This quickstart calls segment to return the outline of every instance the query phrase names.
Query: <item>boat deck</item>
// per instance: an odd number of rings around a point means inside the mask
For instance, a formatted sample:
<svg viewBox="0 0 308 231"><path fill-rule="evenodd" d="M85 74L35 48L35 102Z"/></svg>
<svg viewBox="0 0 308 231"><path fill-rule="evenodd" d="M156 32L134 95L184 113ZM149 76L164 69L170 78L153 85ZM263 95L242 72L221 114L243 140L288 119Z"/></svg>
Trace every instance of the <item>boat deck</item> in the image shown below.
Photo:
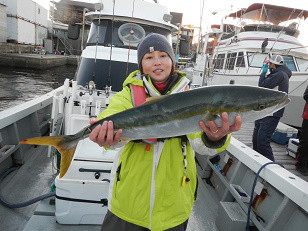
<svg viewBox="0 0 308 231"><path fill-rule="evenodd" d="M271 145L275 159L275 161L281 164L289 171L295 175L296 175L304 180L308 182L308 176L303 175L295 169L295 160L293 157L289 156L287 151L286 149L286 145L282 145L272 142L271 141ZM252 136L254 127L254 123L252 122L250 123L243 124L243 125L240 131L236 132L233 133L233 136L237 139L251 148L252 148Z"/></svg>
<svg viewBox="0 0 308 231"><path fill-rule="evenodd" d="M2 183L1 194L8 202L15 203L27 201L33 198L49 192L52 183L57 174L53 168L51 159L47 157L47 147L43 146L39 146L29 150L26 154L28 161L16 171L7 176ZM13 231L39 231L43 230L56 231L73 231L77 230L92 231L96 231L101 230L100 225L62 225L57 223L55 217L55 206L49 201L53 201L49 198L38 203L23 208L15 209L10 209L5 207L0 204L0 218L1 216L0 230ZM214 189L210 187L199 177L199 182L203 182L199 184L198 191L198 196L191 216L189 220L187 231L198 231L207 230L218 231L215 224L215 219L217 214L219 197L216 194ZM200 174L202 170L198 168Z"/></svg>
<svg viewBox="0 0 308 231"><path fill-rule="evenodd" d="M38 146L30 149L26 154L27 161L21 166L19 170L12 173L4 179L1 185L1 195L8 201L12 203L23 202L48 192L57 174L52 165L53 160L47 157L47 147L43 146ZM100 225L61 225L56 222L54 214L55 210L54 205L50 204L50 198L37 204L18 209L8 209L0 204L0 218L1 216L0 230L13 231L37 231L41 230L58 231L71 231L78 230L93 231L100 230ZM209 230L218 231L215 221L218 211L219 198L215 190L199 178L198 198L193 208L193 212L189 220L187 231L196 231ZM301 175L296 171L294 166L295 160L288 155L284 145L272 144L276 160L285 166L288 170L307 181L307 177ZM241 131L234 133L234 136L242 142L251 147L251 137L253 129L253 123L243 125ZM200 176L202 171L197 165Z"/></svg>

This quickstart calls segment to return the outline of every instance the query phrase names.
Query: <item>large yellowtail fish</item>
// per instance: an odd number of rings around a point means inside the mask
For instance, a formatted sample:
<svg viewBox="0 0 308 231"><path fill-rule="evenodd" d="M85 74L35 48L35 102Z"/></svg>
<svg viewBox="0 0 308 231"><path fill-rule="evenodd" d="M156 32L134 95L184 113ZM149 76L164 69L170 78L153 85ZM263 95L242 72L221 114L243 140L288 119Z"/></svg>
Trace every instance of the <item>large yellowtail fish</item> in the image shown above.
<svg viewBox="0 0 308 231"><path fill-rule="evenodd" d="M79 132L73 135L49 137L40 137L27 139L20 142L22 144L49 145L53 146L58 149L62 156L61 160L60 177L64 176L68 169L72 160L77 145L80 140L86 138L96 125L101 124L105 121L113 121L115 130L124 129L121 138L131 140L151 138L162 138L179 136L200 131L199 122L201 120L205 121L214 120L219 127L222 123L220 116L222 112L227 112L229 117L229 122L232 126L237 115L241 116L243 122L254 121L272 113L284 107L290 101L286 93L269 89L251 86L233 85L220 85L200 88L188 91L160 97L137 107L126 110L105 118L93 124L88 126Z"/></svg>

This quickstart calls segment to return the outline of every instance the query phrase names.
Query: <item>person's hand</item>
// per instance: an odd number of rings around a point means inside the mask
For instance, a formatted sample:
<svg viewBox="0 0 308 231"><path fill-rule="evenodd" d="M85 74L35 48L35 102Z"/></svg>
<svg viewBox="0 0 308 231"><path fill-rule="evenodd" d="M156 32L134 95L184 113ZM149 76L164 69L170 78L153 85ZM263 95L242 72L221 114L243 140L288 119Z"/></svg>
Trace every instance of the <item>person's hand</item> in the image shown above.
<svg viewBox="0 0 308 231"><path fill-rule="evenodd" d="M122 129L120 129L114 134L113 122L111 121L104 121L102 125L97 125L92 131L89 135L90 140L96 143L100 146L111 146L115 145L120 141L120 137L122 133ZM98 121L97 119L93 118L90 120L90 124L93 124Z"/></svg>
<svg viewBox="0 0 308 231"><path fill-rule="evenodd" d="M266 63L264 63L262 67L262 73L266 73L268 70L268 64Z"/></svg>
<svg viewBox="0 0 308 231"><path fill-rule="evenodd" d="M220 127L218 127L214 121L208 121L208 125L207 127L203 121L200 121L199 124L200 128L204 131L209 139L209 140L213 141L217 141L221 139L228 134L232 132L240 130L242 122L241 118L240 116L236 116L234 124L230 126L229 123L228 114L225 112L223 112L221 116L222 118L222 126Z"/></svg>

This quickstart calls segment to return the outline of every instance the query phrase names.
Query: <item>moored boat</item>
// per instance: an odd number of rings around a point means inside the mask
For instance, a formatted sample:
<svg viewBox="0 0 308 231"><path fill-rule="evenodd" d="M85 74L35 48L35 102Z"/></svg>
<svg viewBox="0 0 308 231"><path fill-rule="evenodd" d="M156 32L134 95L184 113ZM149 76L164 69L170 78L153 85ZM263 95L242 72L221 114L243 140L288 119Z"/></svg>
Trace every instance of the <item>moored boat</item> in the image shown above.
<svg viewBox="0 0 308 231"><path fill-rule="evenodd" d="M267 59L274 54L278 54L282 56L287 66L293 72L289 85L289 94L292 102L287 106L281 121L292 126L300 127L302 122L301 116L305 103L303 99L303 94L308 84L308 55L307 44L303 44L298 40L299 32L298 27L300 20L308 18L308 12L304 10L296 9L265 4L253 4L246 9L242 9L236 12L229 14L228 17L237 19L239 25L227 24L212 26L212 31L205 36L204 47L197 60L193 76L193 83L201 85L205 84L210 85L228 84L231 82L236 84L253 85L257 86L263 63Z"/></svg>

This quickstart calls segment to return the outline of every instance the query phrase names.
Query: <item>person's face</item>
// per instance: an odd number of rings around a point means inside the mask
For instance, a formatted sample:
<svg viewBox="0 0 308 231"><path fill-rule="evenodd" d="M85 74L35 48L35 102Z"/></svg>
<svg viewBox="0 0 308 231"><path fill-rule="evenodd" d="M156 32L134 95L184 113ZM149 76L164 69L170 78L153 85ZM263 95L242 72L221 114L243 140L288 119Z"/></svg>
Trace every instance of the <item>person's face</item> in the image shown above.
<svg viewBox="0 0 308 231"><path fill-rule="evenodd" d="M171 59L166 52L158 51L154 51L145 54L141 62L143 73L146 74L150 75L151 78L154 83L162 83L166 82L170 75L172 68L172 61Z"/></svg>
<svg viewBox="0 0 308 231"><path fill-rule="evenodd" d="M269 63L269 67L270 69L274 69L276 67L275 64L271 63Z"/></svg>

